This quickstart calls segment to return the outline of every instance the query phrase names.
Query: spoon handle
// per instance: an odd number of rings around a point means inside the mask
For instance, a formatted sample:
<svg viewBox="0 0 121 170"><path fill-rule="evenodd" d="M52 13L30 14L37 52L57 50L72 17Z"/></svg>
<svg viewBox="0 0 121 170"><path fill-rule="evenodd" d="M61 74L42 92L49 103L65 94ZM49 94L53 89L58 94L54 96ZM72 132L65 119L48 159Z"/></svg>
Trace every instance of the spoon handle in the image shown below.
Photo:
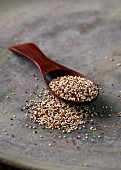
<svg viewBox="0 0 121 170"><path fill-rule="evenodd" d="M33 43L25 43L27 44L23 44L10 47L9 49L14 52L20 55L22 55L28 58L34 62L39 68L41 71L43 75L44 76L45 76L47 72L54 70L61 69L65 69L65 67L56 63L45 56L41 50Z"/></svg>

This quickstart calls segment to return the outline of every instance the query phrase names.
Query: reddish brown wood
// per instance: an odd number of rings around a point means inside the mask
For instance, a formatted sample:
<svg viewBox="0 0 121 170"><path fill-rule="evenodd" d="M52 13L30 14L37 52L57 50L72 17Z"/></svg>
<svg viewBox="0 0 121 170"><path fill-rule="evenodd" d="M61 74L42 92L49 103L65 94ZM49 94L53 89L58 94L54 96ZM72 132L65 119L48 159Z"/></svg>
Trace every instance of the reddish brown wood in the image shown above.
<svg viewBox="0 0 121 170"><path fill-rule="evenodd" d="M87 77L75 71L61 65L53 61L46 57L43 53L35 44L31 43L25 43L27 44L23 44L10 47L10 48L8 49L17 54L22 55L28 58L34 62L39 68L41 71L43 77L45 81L47 87L53 95L60 99L62 99L54 93L49 87L49 84L53 79L58 77L59 76L69 75L78 76L88 79ZM87 104L91 103L96 99L91 100L93 101L83 103L83 104Z"/></svg>
<svg viewBox="0 0 121 170"><path fill-rule="evenodd" d="M10 47L9 49L14 52L21 55L25 56L31 60L41 69L43 76L45 76L47 72L58 69L60 69L63 67L58 64L52 61L45 56L41 50L40 52L40 50L35 44L31 43L25 43L27 44L18 45Z"/></svg>

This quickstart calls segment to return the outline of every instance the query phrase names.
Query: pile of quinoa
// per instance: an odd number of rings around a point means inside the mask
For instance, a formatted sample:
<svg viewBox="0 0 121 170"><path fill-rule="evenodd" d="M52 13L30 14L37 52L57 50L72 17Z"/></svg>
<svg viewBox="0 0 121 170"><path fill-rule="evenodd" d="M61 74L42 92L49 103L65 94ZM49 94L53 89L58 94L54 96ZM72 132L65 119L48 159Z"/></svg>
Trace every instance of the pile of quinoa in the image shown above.
<svg viewBox="0 0 121 170"><path fill-rule="evenodd" d="M80 125L83 124L83 119L86 115L88 113L86 109L83 107L72 105L66 103L54 97L55 96L45 96L40 99L39 98L36 100L30 100L26 105L26 110L27 108L29 115L30 113L30 120L41 125L43 125L48 129L58 129L62 131L62 132L66 132L68 133L73 131L79 128Z"/></svg>
<svg viewBox="0 0 121 170"><path fill-rule="evenodd" d="M99 90L97 86L90 80L85 78L82 78L78 76L72 76L68 75L68 76L57 77L57 78L52 80L49 85L52 91L60 97L66 100L77 102L86 102L90 101L94 99L98 96Z"/></svg>
<svg viewBox="0 0 121 170"><path fill-rule="evenodd" d="M84 117L88 114L88 110L86 106L80 106L69 104L61 100L60 100L49 93L49 91L45 90L46 91L42 91L43 95L38 95L38 97L34 100L29 100L25 107L30 115L30 120L36 123L38 123L48 129L58 129L62 131L62 132L66 132L68 133L73 131L77 129L82 125L84 121L83 122ZM50 82L49 86L52 90L53 91L62 98L68 100L77 102L81 102L90 101L97 97L98 93L98 87L90 80L83 78L75 76L68 76L70 75L66 76L58 77Z"/></svg>

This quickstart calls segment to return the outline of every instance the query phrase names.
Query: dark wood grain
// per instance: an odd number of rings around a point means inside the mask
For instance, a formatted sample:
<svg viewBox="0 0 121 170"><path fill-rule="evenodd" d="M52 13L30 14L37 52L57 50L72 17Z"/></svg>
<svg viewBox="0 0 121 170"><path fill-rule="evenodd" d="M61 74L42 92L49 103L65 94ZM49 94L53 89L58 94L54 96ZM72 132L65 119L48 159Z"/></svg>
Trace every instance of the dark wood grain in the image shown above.
<svg viewBox="0 0 121 170"><path fill-rule="evenodd" d="M49 83L54 79L58 77L67 75L78 76L82 78L88 79L90 80L89 78L73 70L59 64L51 60L47 57L44 54L34 43L24 43L26 44L17 45L10 47L8 49L17 54L22 55L30 59L34 64L38 66L41 72L44 79L46 85L50 92L56 97L67 102L69 102L83 105L92 103L93 102L97 99L98 95L93 99L90 101L82 102L78 102L66 100L60 97L52 91L50 87L49 88Z"/></svg>

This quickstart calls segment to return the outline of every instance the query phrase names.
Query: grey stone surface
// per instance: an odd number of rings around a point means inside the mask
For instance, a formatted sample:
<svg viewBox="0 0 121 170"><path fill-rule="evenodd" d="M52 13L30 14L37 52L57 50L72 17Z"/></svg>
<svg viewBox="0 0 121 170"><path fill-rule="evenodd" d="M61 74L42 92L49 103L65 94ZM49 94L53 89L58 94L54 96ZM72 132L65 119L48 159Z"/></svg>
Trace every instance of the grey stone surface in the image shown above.
<svg viewBox="0 0 121 170"><path fill-rule="evenodd" d="M100 169L121 169L121 124L120 116L119 118L117 113L121 112L121 97L117 97L121 94L121 67L116 65L121 62L121 0L62 0L43 0L27 1L9 0L9 1L0 1L0 132L0 155L1 161L5 161L10 164L13 164L17 166L41 169L91 169L95 170ZM25 127L25 124L32 124L21 109L24 105L26 100L31 98L29 94L36 91L35 83L39 83L39 87L45 87L39 71L30 61L23 57L19 57L12 54L8 50L8 46L15 44L23 43L25 42L35 42L49 58L57 62L73 69L89 77L97 83L103 89L104 93L100 92L100 96L94 104L96 105L96 110L101 113L103 117L98 116L94 117L95 123L101 126L102 131L90 131L89 128L77 131L67 135L69 143L66 143L66 139L64 137L58 138L59 135L65 136L59 131L51 132L40 127L37 128L38 134L32 134L33 130ZM37 81L31 74L31 73L36 75L40 79ZM84 139L87 132L89 135L89 139ZM55 142L51 147L47 145L53 142L55 139ZM75 138L78 134L82 137L79 139ZM53 133L58 137L53 139ZM75 140L76 146L72 141L73 138ZM114 59L114 61L110 61L110 57ZM10 97L10 99L6 99L6 95ZM102 107L107 105L108 109ZM7 136L3 131L4 129L7 133ZM39 138L41 134L44 138ZM104 58L108 56L108 60ZM15 95L11 95L14 91ZM112 106L112 113L110 107L110 106ZM107 116L111 113L111 117ZM12 117L16 114L16 118ZM19 118L20 120L20 124L18 124ZM101 134L101 138L97 137ZM94 139L95 143L92 142Z"/></svg>

